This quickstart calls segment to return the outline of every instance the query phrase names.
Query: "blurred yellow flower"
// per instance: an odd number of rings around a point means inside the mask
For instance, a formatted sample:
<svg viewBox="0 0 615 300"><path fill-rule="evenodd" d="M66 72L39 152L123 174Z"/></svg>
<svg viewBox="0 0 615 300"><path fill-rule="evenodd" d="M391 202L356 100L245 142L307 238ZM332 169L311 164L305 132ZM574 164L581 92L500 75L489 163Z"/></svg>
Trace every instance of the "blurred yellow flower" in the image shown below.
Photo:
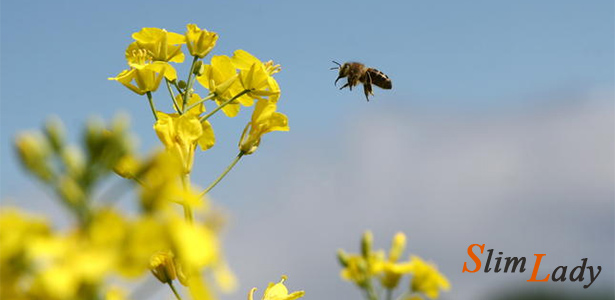
<svg viewBox="0 0 615 300"><path fill-rule="evenodd" d="M116 287L112 287L105 293L105 297L104 300L126 300L128 299L126 295L127 293L123 289Z"/></svg>
<svg viewBox="0 0 615 300"><path fill-rule="evenodd" d="M182 266L193 268L200 268L213 265L219 257L219 243L215 234L207 227L181 219L175 218L170 223L170 229L169 234L174 248L173 252L177 254L177 258Z"/></svg>
<svg viewBox="0 0 615 300"><path fill-rule="evenodd" d="M269 284L264 293L262 300L292 300L300 298L305 295L305 291L297 291L290 294L289 295L288 290L284 284L287 279L286 275L282 277L279 283L269 283ZM257 289L253 287L248 295L248 300L253 300L254 294Z"/></svg>
<svg viewBox="0 0 615 300"><path fill-rule="evenodd" d="M412 265L408 262L403 262L399 263L397 262L401 256L404 250L406 243L406 237L403 233L399 232L394 236L392 241L391 248L389 252L389 257L382 262L382 267L383 273L381 277L381 283L385 288L390 289L394 289L398 284L402 276L411 272L411 267Z"/></svg>
<svg viewBox="0 0 615 300"><path fill-rule="evenodd" d="M193 24L187 24L187 31L185 34L187 47L191 55L201 58L205 57L214 47L219 36L216 33L207 31L206 29L200 29L197 25Z"/></svg>
<svg viewBox="0 0 615 300"><path fill-rule="evenodd" d="M411 291L425 294L428 298L435 299L439 296L440 290L446 291L450 289L450 284L448 280L444 275L440 273L435 265L431 263L427 263L417 256L411 256L410 263L410 271L413 275L411 282Z"/></svg>
<svg viewBox="0 0 615 300"><path fill-rule="evenodd" d="M131 35L140 48L147 50L147 53L151 56L154 61L173 62L180 63L184 61L184 55L181 51L181 45L186 43L185 35L169 32L163 29L155 28L142 28L142 30Z"/></svg>
<svg viewBox="0 0 615 300"><path fill-rule="evenodd" d="M131 154L127 154L122 157L114 167L114 172L120 176L129 179L135 178L140 171L142 167L142 162L137 158Z"/></svg>
<svg viewBox="0 0 615 300"><path fill-rule="evenodd" d="M260 144L261 139L264 134L274 131L289 131L288 120L285 115L276 111L277 106L275 102L264 100L259 100L256 105L251 120L245 128L240 139L239 147L241 152L245 154L251 154L257 149Z"/></svg>
<svg viewBox="0 0 615 300"><path fill-rule="evenodd" d="M25 167L43 181L50 181L54 176L53 172L48 160L52 152L50 142L39 132L21 132L16 139L16 146L17 152L22 163Z"/></svg>

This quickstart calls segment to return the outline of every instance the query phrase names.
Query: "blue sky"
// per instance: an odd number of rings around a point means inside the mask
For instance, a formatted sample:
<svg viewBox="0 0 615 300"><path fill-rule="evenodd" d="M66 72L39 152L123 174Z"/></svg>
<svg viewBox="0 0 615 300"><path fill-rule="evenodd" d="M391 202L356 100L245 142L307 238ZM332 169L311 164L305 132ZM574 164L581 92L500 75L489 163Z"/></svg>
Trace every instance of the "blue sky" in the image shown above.
<svg viewBox="0 0 615 300"><path fill-rule="evenodd" d="M444 113L482 114L499 110L530 110L541 104L534 96L553 92L578 93L597 88L613 88L613 1L445 1L383 1L377 5L371 1L258 1L224 2L190 1L174 6L165 1L107 1L103 2L35 1L26 5L20 1L2 1L1 23L2 133L1 157L3 162L2 177L11 179L17 170L11 159L10 140L18 129L37 127L48 114L57 114L72 128L77 128L88 115L100 115L108 119L120 110L130 112L138 133L149 131L148 114L143 97L137 97L115 83L105 80L125 68L123 53L132 33L143 27L158 27L182 33L189 22L220 33L220 39L213 53L230 55L235 49L245 49L264 59L273 59L282 65L284 71L277 76L284 92L280 109L290 116L293 130L302 134L324 134L339 125L339 120L356 111L379 108L392 109L403 107L422 108ZM327 69L332 66L331 60L343 61L356 60L384 71L393 79L393 91L376 90L373 104L362 102L360 92L337 91L333 86L334 72ZM151 133L142 139L146 146L155 142ZM2 180L2 191L16 183Z"/></svg>
<svg viewBox="0 0 615 300"><path fill-rule="evenodd" d="M582 139L588 148L603 146L613 150L613 129L608 122L598 122L596 127L581 127L592 122L578 121L575 127L554 127L535 118L570 114L600 101L599 110L612 112L599 120L613 119L614 58L613 1L304 1L188 1L180 3L165 1L1 1L0 145L1 181L0 198L27 198L33 185L16 164L11 146L14 135L20 130L39 127L47 116L54 113L65 121L73 139L88 116L98 115L108 119L121 111L129 113L143 152L159 144L151 128L151 115L145 97L139 97L117 83L106 80L126 68L123 54L132 33L143 27L157 27L182 33L189 22L219 33L220 38L213 55L231 55L235 49L244 49L264 60L272 59L283 66L277 77L283 93L278 109L289 116L291 132L267 135L258 153L247 159L212 193L233 211L244 217L259 205L253 203L247 190L268 189L254 198L265 204L277 205L283 194L263 181L288 171L301 179L303 167L332 181L331 169L344 178L344 167L375 172L381 169L383 177L396 168L379 157L372 167L361 168L370 155L350 146L371 147L363 142L379 137L385 150L373 149L375 155L398 154L403 166L409 161L450 161L453 165L468 157L449 155L428 159L428 152L444 153L447 148L433 149L409 158L399 146L434 132L419 127L431 128L446 141L433 146L463 147L483 135L471 130L492 126L504 130L529 123L537 127L514 131L523 149L536 150L575 145L572 139ZM249 115L246 110L237 120L226 120L220 116L213 120L219 143L197 163L194 179L205 184L217 175L236 153L236 141ZM342 61L358 60L387 73L394 83L391 91L375 88L373 100L366 104L361 90L340 91L332 85L336 77L331 60ZM599 208L611 209L612 194L603 190L614 174L590 169L601 183ZM571 151L559 156L588 160L597 165L612 164L613 156ZM328 196L363 187L360 180L346 182ZM390 199L397 199L395 188L373 178L374 189L390 191ZM488 135L484 143L498 149L501 135ZM547 167L557 170L571 168L564 160L555 160ZM325 189L330 186L315 175L303 179ZM567 178L544 183L555 187L579 181ZM524 198L542 197L541 191L529 192L523 184ZM467 148L466 153L483 154L493 148ZM39 205L40 199L19 201L24 207ZM505 157L494 160L496 165L516 165ZM394 134L401 127L418 134ZM551 141L556 134L566 137L565 142ZM531 155L520 159L524 165L534 161ZM403 143L386 139L389 135L405 139ZM347 240L355 239L363 228L357 228ZM510 120L512 125L495 124L498 119ZM562 196L561 191L553 191L549 199ZM258 171L267 170L272 173L260 178ZM594 191L591 183L578 189ZM464 136L471 142L451 141ZM304 160L313 162L312 166L297 163ZM583 134L588 132L597 133L592 139ZM545 150L546 161L554 154ZM161 92L156 99L167 101ZM245 185L236 190L237 181ZM383 230L389 234L394 225ZM553 124L566 123L558 118Z"/></svg>

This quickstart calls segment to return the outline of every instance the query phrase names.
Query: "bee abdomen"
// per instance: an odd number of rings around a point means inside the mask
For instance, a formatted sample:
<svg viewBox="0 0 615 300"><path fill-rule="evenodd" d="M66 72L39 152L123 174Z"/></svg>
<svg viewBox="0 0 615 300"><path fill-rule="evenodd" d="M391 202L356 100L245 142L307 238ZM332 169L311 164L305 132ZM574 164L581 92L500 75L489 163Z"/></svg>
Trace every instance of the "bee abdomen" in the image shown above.
<svg viewBox="0 0 615 300"><path fill-rule="evenodd" d="M392 82L387 75L382 72L378 70L373 68L370 68L366 71L369 73L371 80L372 84L384 89L391 89L392 87Z"/></svg>

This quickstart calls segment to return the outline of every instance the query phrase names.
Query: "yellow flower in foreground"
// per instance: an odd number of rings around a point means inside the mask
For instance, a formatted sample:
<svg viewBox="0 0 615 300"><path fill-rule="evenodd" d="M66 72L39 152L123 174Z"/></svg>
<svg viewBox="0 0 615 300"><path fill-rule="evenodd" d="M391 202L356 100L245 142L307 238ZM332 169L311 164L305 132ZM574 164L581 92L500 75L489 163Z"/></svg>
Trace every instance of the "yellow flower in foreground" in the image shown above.
<svg viewBox="0 0 615 300"><path fill-rule="evenodd" d="M196 56L202 58L208 54L213 48L216 44L218 37L216 33L208 31L204 29L200 29L197 25L193 24L187 24L187 32L185 33L186 39L186 44L189 51L191 55Z"/></svg>
<svg viewBox="0 0 615 300"><path fill-rule="evenodd" d="M251 154L257 149L264 134L274 131L289 131L288 120L285 115L276 111L277 103L265 100L259 100L256 105L251 120L246 127L241 137L239 145L240 151L246 154Z"/></svg>
<svg viewBox="0 0 615 300"><path fill-rule="evenodd" d="M270 283L264 293L262 300L292 300L300 298L305 295L305 291L297 291L290 294L289 295L288 290L284 284L287 279L286 275L282 277L279 283ZM257 288L253 288L248 295L248 300L253 300L253 296Z"/></svg>
<svg viewBox="0 0 615 300"><path fill-rule="evenodd" d="M215 143L215 137L211 125L208 121L200 122L197 115L191 114L168 114L161 112L157 112L158 119L154 125L154 129L159 138L169 152L177 157L182 163L185 172L189 172L192 166L194 151L197 143L201 146L202 150L206 150L212 147Z"/></svg>
<svg viewBox="0 0 615 300"><path fill-rule="evenodd" d="M198 116L205 112L206 110L205 106L203 102L197 105L195 105L197 103L201 101L201 97L196 93L192 93L190 97L187 102L185 107L183 107L184 110L190 107L190 111L184 111L184 113L194 114L194 115ZM175 101L181 109L183 105L183 94L179 94L175 96ZM194 105L196 106L192 107Z"/></svg>
<svg viewBox="0 0 615 300"><path fill-rule="evenodd" d="M122 71L117 77L107 78L110 80L114 80L119 82L134 92L140 95L146 94L148 92L153 92L157 90L163 77L165 77L170 80L175 80L177 77L175 69L167 63L161 62L153 62L152 64L140 65L131 69Z"/></svg>
<svg viewBox="0 0 615 300"><path fill-rule="evenodd" d="M236 68L234 66L231 59L227 56L212 56L210 65L204 65L203 74L197 77L198 82L210 91L210 92L215 94L214 100L219 105L237 95L243 91L243 88L238 80ZM240 105L249 106L253 105L253 99L247 95L243 95L231 103L223 107L222 110L227 116L232 117L236 116L240 109Z"/></svg>
<svg viewBox="0 0 615 300"><path fill-rule="evenodd" d="M155 28L142 28L142 30L132 34L133 39L135 39L140 48L147 50L148 54L151 55L154 61L173 62L180 63L184 61L184 55L181 51L181 44L185 44L185 36L177 33L169 32L163 29Z"/></svg>
<svg viewBox="0 0 615 300"><path fill-rule="evenodd" d="M439 272L437 268L434 264L425 262L420 258L416 256L412 256L409 263L410 265L410 270L413 275L411 282L411 291L422 293L432 299L436 299L439 295L441 289L446 291L450 289L450 284L447 278Z"/></svg>
<svg viewBox="0 0 615 300"><path fill-rule="evenodd" d="M238 50L234 52L232 60L235 67L240 70L239 78L243 88L251 91L247 94L256 99L265 99L262 97L268 97L269 100L273 102L277 102L280 96L280 89L278 83L272 76L274 74L280 71L280 66L275 64L271 61L264 63L249 53L243 50Z"/></svg>
<svg viewBox="0 0 615 300"><path fill-rule="evenodd" d="M165 283L173 282L172 281L177 278L176 270L175 266L173 253L169 251L160 251L153 255L150 260L150 269L152 273L160 282Z"/></svg>
<svg viewBox="0 0 615 300"><path fill-rule="evenodd" d="M176 71L171 65L164 61L156 61L151 51L141 47L140 43L134 42L128 46L125 53L126 59L131 69L122 71L117 77L108 79L118 81L137 94L142 95L148 92L152 92L157 90L163 77L171 81L175 80L177 77Z"/></svg>

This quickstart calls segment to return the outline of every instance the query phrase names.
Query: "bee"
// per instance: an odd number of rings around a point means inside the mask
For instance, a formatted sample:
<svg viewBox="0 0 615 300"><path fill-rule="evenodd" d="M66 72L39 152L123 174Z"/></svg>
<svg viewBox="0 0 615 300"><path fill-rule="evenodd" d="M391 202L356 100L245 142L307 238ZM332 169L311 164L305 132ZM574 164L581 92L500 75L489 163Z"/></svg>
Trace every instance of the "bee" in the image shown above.
<svg viewBox="0 0 615 300"><path fill-rule="evenodd" d="M366 67L364 64L356 62L347 62L342 65L335 61L332 62L339 66L331 68L331 70L339 69L339 74L334 84L335 84L342 78L347 77L347 83L342 86L340 90L348 86L351 91L352 87L362 83L367 101L369 101L369 94L374 95L372 91L372 84L373 84L383 89L392 89L392 81L386 74L376 69Z"/></svg>

